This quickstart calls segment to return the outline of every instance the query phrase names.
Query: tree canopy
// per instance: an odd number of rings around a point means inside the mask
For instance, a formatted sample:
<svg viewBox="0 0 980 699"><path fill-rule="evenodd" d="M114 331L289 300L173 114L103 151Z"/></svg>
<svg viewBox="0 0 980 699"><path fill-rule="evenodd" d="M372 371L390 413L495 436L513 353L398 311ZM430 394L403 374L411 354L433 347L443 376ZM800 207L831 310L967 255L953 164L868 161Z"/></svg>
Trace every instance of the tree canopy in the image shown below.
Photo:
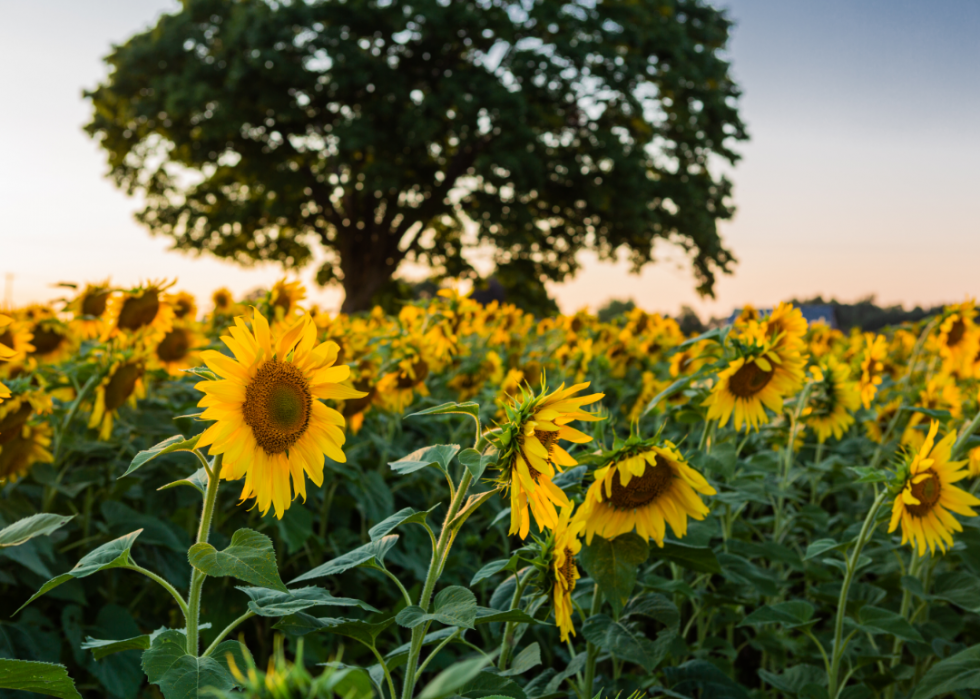
<svg viewBox="0 0 980 699"><path fill-rule="evenodd" d="M577 271L576 253L588 248L608 260L625 250L635 270L651 260L656 239L672 240L689 252L700 293L712 294L717 271L729 272L734 259L719 237L716 221L732 216L730 182L708 165L738 160L732 144L747 137L737 111L738 90L724 55L731 24L723 13L699 0L339 0L283 2L256 0L185 0L177 13L161 16L156 25L111 50L108 80L87 93L95 112L86 129L106 151L112 179L129 194L143 192L146 204L137 217L154 233L171 237L178 249L205 252L246 263L269 260L294 269L319 261L318 282L344 284L346 311L365 309L405 260L417 261L454 276L473 273L463 253L473 247L491 248L498 266L515 265L542 280L560 280Z"/></svg>

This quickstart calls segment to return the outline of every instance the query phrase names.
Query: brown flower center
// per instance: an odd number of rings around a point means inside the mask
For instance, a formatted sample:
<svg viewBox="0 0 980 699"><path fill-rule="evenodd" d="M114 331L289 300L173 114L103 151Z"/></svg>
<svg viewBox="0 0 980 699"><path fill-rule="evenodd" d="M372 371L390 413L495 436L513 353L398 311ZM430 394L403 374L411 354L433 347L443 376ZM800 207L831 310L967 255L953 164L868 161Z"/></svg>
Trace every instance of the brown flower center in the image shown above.
<svg viewBox="0 0 980 699"><path fill-rule="evenodd" d="M133 393L137 382L143 375L144 369L141 364L133 362L121 365L116 369L105 388L105 407L107 411L114 411L123 405Z"/></svg>
<svg viewBox="0 0 980 699"><path fill-rule="evenodd" d="M423 381L427 376L429 372L429 365L423 360L419 360L412 365L412 371L414 378L406 370L400 373L396 384L399 389L405 389L410 388Z"/></svg>
<svg viewBox="0 0 980 699"><path fill-rule="evenodd" d="M174 313L176 318L183 318L191 312L192 308L190 302L186 299L180 298L174 306Z"/></svg>
<svg viewBox="0 0 980 699"><path fill-rule="evenodd" d="M19 409L10 413L0 420L0 446L5 445L15 439L20 433L22 428L32 413L32 407L28 402L24 402Z"/></svg>
<svg viewBox="0 0 980 699"><path fill-rule="evenodd" d="M64 335L50 329L39 326L35 326L33 330L33 336L32 343L35 348L31 355L45 355L56 350L66 338Z"/></svg>
<svg viewBox="0 0 980 699"><path fill-rule="evenodd" d="M31 462L31 458L34 446L34 440L30 437L24 438L18 429L12 439L3 444L3 449L0 453L0 483L24 475Z"/></svg>
<svg viewBox="0 0 980 699"><path fill-rule="evenodd" d="M130 296L124 301L119 315L118 326L126 330L134 331L153 322L156 317L160 307L159 292L155 289L148 289L138 296Z"/></svg>
<svg viewBox="0 0 980 699"><path fill-rule="evenodd" d="M217 293L213 296L213 300L216 310L222 311L230 308L232 301L231 297L227 294L223 293Z"/></svg>
<svg viewBox="0 0 980 699"><path fill-rule="evenodd" d="M952 325L947 335L947 346L951 348L956 347L961 341L965 333L966 327L962 318L958 318Z"/></svg>
<svg viewBox="0 0 980 699"><path fill-rule="evenodd" d="M81 314L87 316L101 317L105 311L107 302L110 293L107 289L89 292L84 298L81 305Z"/></svg>
<svg viewBox="0 0 980 699"><path fill-rule="evenodd" d="M0 344L4 345L10 348L10 349L14 349L14 338L13 333L10 329L0 333Z"/></svg>
<svg viewBox="0 0 980 699"><path fill-rule="evenodd" d="M565 559L564 563L559 570L560 573L564 579L568 588L571 588L575 582L575 574L577 571L574 559L574 555L569 547L565 547L564 551Z"/></svg>
<svg viewBox="0 0 980 699"><path fill-rule="evenodd" d="M758 394L772 380L773 371L766 372L754 362L745 362L729 379L729 390L738 398L749 398Z"/></svg>
<svg viewBox="0 0 980 699"><path fill-rule="evenodd" d="M624 510L632 510L646 505L656 500L669 489L674 478L674 471L657 456L656 465L648 464L642 476L633 476L628 485L622 486L621 477L618 471L614 473L610 503L615 509Z"/></svg>
<svg viewBox="0 0 980 699"><path fill-rule="evenodd" d="M312 411L312 396L306 378L294 364L270 360L262 365L246 389L246 398L243 407L244 421L251 427L257 443L269 454L278 454L286 451L306 432Z"/></svg>
<svg viewBox="0 0 980 699"><path fill-rule="evenodd" d="M183 329L179 328L173 330L167 334L157 347L157 354L160 360L166 362L173 362L178 361L186 357L189 351L191 343L189 333Z"/></svg>
<svg viewBox="0 0 980 699"><path fill-rule="evenodd" d="M343 414L346 417L351 417L364 410L370 405L376 393L376 389L368 379L362 379L354 382L354 388L359 391L368 393L365 396L346 400L344 405Z"/></svg>
<svg viewBox="0 0 980 699"><path fill-rule="evenodd" d="M919 501L920 505L906 505L907 510L915 517L922 517L927 516L939 500L941 491L941 482L938 476L930 470L925 472L930 476L918 483L913 483L911 487L911 494Z"/></svg>

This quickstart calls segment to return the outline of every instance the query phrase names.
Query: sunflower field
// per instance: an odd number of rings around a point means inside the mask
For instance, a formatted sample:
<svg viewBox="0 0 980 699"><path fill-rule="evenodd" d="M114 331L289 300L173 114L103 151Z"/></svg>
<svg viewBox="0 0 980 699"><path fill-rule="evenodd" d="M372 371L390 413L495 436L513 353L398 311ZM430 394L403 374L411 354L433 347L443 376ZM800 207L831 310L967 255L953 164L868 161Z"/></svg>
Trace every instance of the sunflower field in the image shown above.
<svg viewBox="0 0 980 699"><path fill-rule="evenodd" d="M127 289L92 283L51 304L4 310L0 318L0 697L160 697L592 699L599 697L884 699L980 696L980 499L974 496L980 471L980 330L972 301L948 307L942 314L880 333L842 332L805 321L799 309L783 303L765 315L747 307L733 324L686 338L674 320L636 309L605 324L587 313L538 320L513 306L478 303L450 288L391 314L335 315L309 306L302 285L282 280L267 294L240 301L221 288L206 305L164 281Z"/></svg>

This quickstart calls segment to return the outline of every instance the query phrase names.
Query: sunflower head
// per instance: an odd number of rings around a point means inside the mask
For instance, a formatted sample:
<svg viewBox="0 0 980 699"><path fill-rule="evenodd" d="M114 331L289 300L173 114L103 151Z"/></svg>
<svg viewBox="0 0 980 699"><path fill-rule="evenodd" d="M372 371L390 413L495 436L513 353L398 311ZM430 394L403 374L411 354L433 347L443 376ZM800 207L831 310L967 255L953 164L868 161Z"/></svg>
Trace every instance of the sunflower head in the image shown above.
<svg viewBox="0 0 980 699"><path fill-rule="evenodd" d="M194 321L197 316L197 305L195 297L187 292L181 291L176 293L168 295L167 300L173 309L174 317L179 320Z"/></svg>
<svg viewBox="0 0 980 699"><path fill-rule="evenodd" d="M781 346L791 350L800 351L806 346L804 338L807 331L807 322L803 317L802 312L799 308L795 308L789 303L781 302L763 321L763 331L767 338L775 345Z"/></svg>
<svg viewBox="0 0 980 699"><path fill-rule="evenodd" d="M51 463L54 459L48 448L51 444L53 431L48 423L24 419L15 426L5 426L4 422L12 416L8 416L4 419L0 419L0 485L17 480L27 474L34 463Z"/></svg>
<svg viewBox="0 0 980 699"><path fill-rule="evenodd" d="M165 292L177 282L153 281L143 286L128 290L120 290L113 293L107 302L105 328L103 332L103 340L115 337L155 341L160 339L171 329L174 317L174 310L169 302Z"/></svg>
<svg viewBox="0 0 980 699"><path fill-rule="evenodd" d="M86 284L84 289L80 292L68 303L66 310L72 313L71 323L80 339L84 340L96 338L103 333L103 320L106 313L108 300L112 292L107 279L106 281L93 284Z"/></svg>
<svg viewBox="0 0 980 699"><path fill-rule="evenodd" d="M853 413L860 405L860 394L856 383L850 380L850 367L831 356L827 356L820 363L807 405L803 413L806 424L815 430L819 442L823 444L832 434L837 440L841 438L848 427L854 423Z"/></svg>
<svg viewBox="0 0 980 699"><path fill-rule="evenodd" d="M709 512L698 494L713 495L717 493L701 475L690 466L673 443L659 438L643 439L635 435L602 456L603 466L597 470L576 517L585 524L585 536L589 544L597 533L604 538L611 539L634 530L647 541L652 539L662 548L666 531L665 524L669 524L675 536L681 538L687 534L687 517L702 520Z"/></svg>
<svg viewBox="0 0 980 699"><path fill-rule="evenodd" d="M31 328L33 351L29 352L31 357L41 363L58 363L73 353L76 343L70 326L55 317L37 320Z"/></svg>
<svg viewBox="0 0 980 699"><path fill-rule="evenodd" d="M31 343L33 336L30 330L32 324L30 321L18 320L6 315L0 314L0 362L16 362L23 361L35 348Z"/></svg>
<svg viewBox="0 0 980 699"><path fill-rule="evenodd" d="M156 343L149 355L149 363L151 367L159 367L164 369L173 376L179 376L183 370L191 367L197 364L199 350L208 344L207 340L198 329L198 324L192 320L177 321L163 338Z"/></svg>
<svg viewBox="0 0 980 699"><path fill-rule="evenodd" d="M108 370L95 390L95 399L89 422L89 427L99 429L99 438L106 441L110 438L114 421L121 408L127 405L134 408L138 400L146 397L145 377L147 360L144 351L128 350L114 354L110 361Z"/></svg>
<svg viewBox="0 0 980 699"><path fill-rule="evenodd" d="M556 624L560 630L562 643L575 634L572 618L573 608L571 597L580 576L576 559L582 548L581 536L585 526L584 522L574 517L574 503L562 507L554 529L542 537L532 537L532 542L520 550L525 553L536 552L535 558L528 560L536 573L532 583L540 593L552 597Z"/></svg>
<svg viewBox="0 0 980 699"><path fill-rule="evenodd" d="M887 341L884 336L867 333L864 337L864 350L860 365L862 373L859 382L862 403L866 409L870 407L871 401L876 394L886 372L885 360L887 356Z"/></svg>
<svg viewBox="0 0 980 699"><path fill-rule="evenodd" d="M277 282L270 291L268 300L270 312L274 321L281 321L287 319L292 321L300 310L300 303L306 296L306 290L300 281L289 282L285 277Z"/></svg>
<svg viewBox="0 0 980 699"><path fill-rule="evenodd" d="M926 438L918 449L907 453L904 462L897 473L889 532L894 532L901 523L903 544L910 542L921 556L928 550L933 554L937 549L943 553L954 544L952 532L962 531L962 526L952 513L973 517L977 514L972 508L980 504L980 499L952 485L968 475L965 461L951 461L951 450L957 434L952 431L936 444L939 422L932 421Z"/></svg>

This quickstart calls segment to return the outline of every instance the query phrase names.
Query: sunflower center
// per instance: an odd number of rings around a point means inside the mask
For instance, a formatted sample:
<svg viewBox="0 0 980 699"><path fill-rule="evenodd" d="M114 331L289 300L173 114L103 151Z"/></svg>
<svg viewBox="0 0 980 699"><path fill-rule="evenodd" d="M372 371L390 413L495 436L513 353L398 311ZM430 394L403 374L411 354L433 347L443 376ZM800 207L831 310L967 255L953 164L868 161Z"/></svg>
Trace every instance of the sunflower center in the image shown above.
<svg viewBox="0 0 980 699"><path fill-rule="evenodd" d="M123 304L119 315L118 326L123 329L133 331L151 323L156 317L160 307L159 294L155 289L145 290L140 296L133 296L126 299Z"/></svg>
<svg viewBox="0 0 980 699"><path fill-rule="evenodd" d="M82 315L98 317L102 316L105 311L107 302L109 295L109 291L94 291L86 295L81 304L81 311Z"/></svg>
<svg viewBox="0 0 980 699"><path fill-rule="evenodd" d="M423 381L427 376L429 372L429 366L424 360L420 360L412 364L412 371L414 378L406 371L401 372L397 381L397 388L404 389L410 388Z"/></svg>
<svg viewBox="0 0 980 699"><path fill-rule="evenodd" d="M257 443L269 454L277 454L286 451L306 432L312 412L312 396L306 379L299 368L292 364L271 360L262 365L246 389L246 398L243 407L244 421L251 427Z"/></svg>
<svg viewBox="0 0 980 699"><path fill-rule="evenodd" d="M951 348L957 346L963 338L966 328L964 321L959 317L951 326L947 336L947 346Z"/></svg>
<svg viewBox="0 0 980 699"><path fill-rule="evenodd" d="M29 403L24 402L17 411L12 412L0 420L0 446L4 446L13 440L20 435L21 429L32 413L32 407Z"/></svg>
<svg viewBox="0 0 980 699"><path fill-rule="evenodd" d="M552 453L552 449L558 438L558 431L552 431L542 430L534 429L534 435L543 446L550 456Z"/></svg>
<svg viewBox="0 0 980 699"><path fill-rule="evenodd" d="M45 355L57 349L66 338L62 334L52 330L36 326L33 331L33 336L32 343L35 348L33 355Z"/></svg>
<svg viewBox="0 0 980 699"><path fill-rule="evenodd" d="M105 388L105 407L107 411L113 411L121 407L134 392L137 381L142 377L143 367L137 363L127 363L117 368Z"/></svg>
<svg viewBox="0 0 980 699"><path fill-rule="evenodd" d="M656 500L669 489L674 478L673 470L667 464L661 464L658 456L656 465L648 465L643 475L633 477L626 486L622 486L619 472L614 473L610 502L615 509L624 510L630 510L644 506Z"/></svg>
<svg viewBox="0 0 980 699"><path fill-rule="evenodd" d="M30 461L35 441L30 437L24 438L18 429L14 434L14 438L5 443L3 449L0 453L0 483L23 475Z"/></svg>
<svg viewBox="0 0 980 699"><path fill-rule="evenodd" d="M559 570L566 583L566 587L571 588L575 581L575 576L576 570L573 553L569 547L565 547L564 551L565 559L564 563Z"/></svg>
<svg viewBox="0 0 980 699"><path fill-rule="evenodd" d="M190 338L187 332L183 329L174 329L166 335L157 348L157 354L160 360L166 362L174 362L182 359L187 355L190 348Z"/></svg>
<svg viewBox="0 0 980 699"><path fill-rule="evenodd" d="M216 293L213 298L213 301L217 310L222 310L226 309L230 307L232 302L230 296L226 294L222 293Z"/></svg>
<svg viewBox="0 0 980 699"><path fill-rule="evenodd" d="M911 494L919 501L920 505L906 505L907 510L915 517L923 517L929 514L940 498L941 484L939 477L933 471L925 471L930 476L918 483L913 483L911 487Z"/></svg>
<svg viewBox="0 0 980 699"><path fill-rule="evenodd" d="M4 345L12 349L14 348L14 337L12 331L6 330L0 334L0 344Z"/></svg>
<svg viewBox="0 0 980 699"><path fill-rule="evenodd" d="M734 373L729 379L729 390L738 398L749 398L759 393L771 380L774 372L764 370L753 362L747 362Z"/></svg>

